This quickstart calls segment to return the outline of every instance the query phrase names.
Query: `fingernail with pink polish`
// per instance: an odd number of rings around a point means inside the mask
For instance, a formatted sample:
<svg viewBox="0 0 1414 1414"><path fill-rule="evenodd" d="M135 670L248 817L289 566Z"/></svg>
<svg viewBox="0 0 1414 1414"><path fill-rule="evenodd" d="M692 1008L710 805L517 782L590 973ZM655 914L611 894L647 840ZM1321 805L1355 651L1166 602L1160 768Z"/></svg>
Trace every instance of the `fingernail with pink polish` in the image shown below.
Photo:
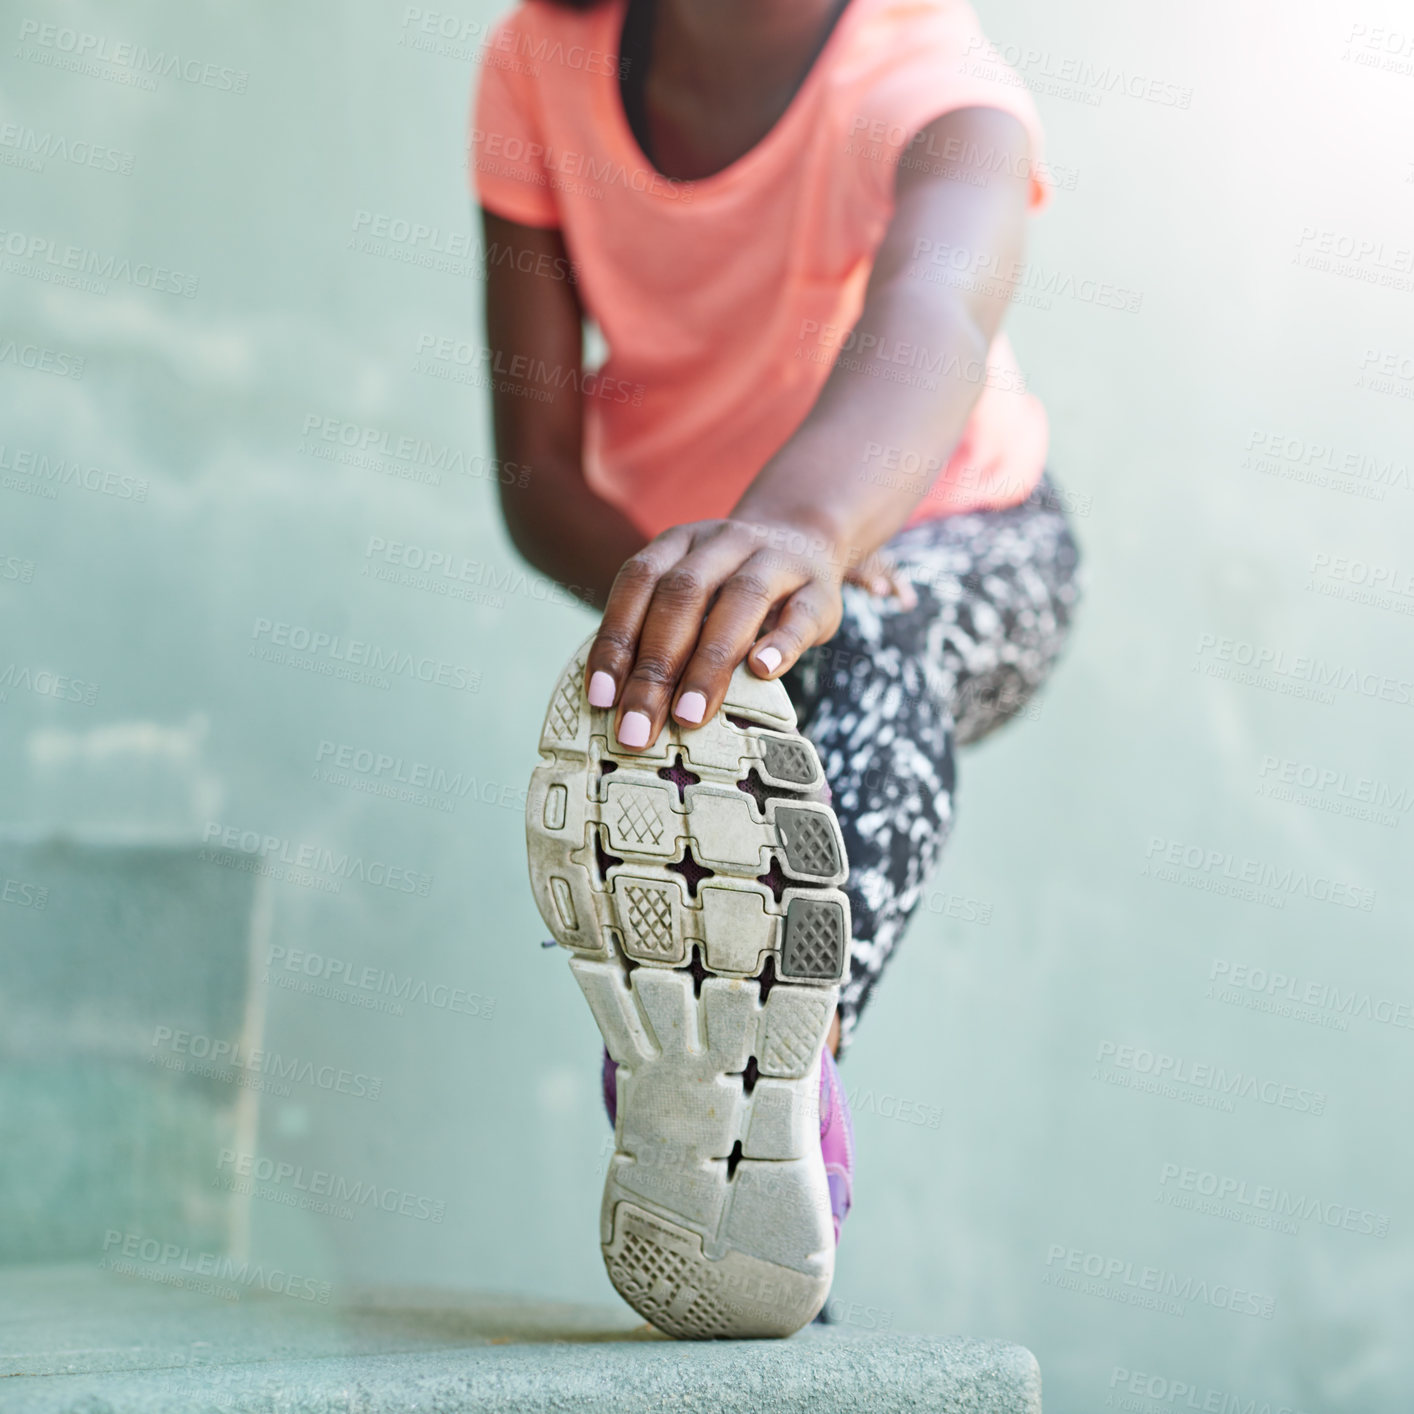
<svg viewBox="0 0 1414 1414"><path fill-rule="evenodd" d="M588 699L591 706L598 709L608 708L614 704L615 686L613 678L607 673L602 671L595 671L591 677L588 690Z"/></svg>
<svg viewBox="0 0 1414 1414"><path fill-rule="evenodd" d="M694 724L700 724L704 717L706 706L705 695L697 691L688 691L681 696L677 705L676 714L679 719Z"/></svg>
<svg viewBox="0 0 1414 1414"><path fill-rule="evenodd" d="M782 654L773 646L769 646L758 651L756 655L758 663L769 673L774 673L782 660Z"/></svg>
<svg viewBox="0 0 1414 1414"><path fill-rule="evenodd" d="M646 746L649 740L650 720L643 712L631 711L624 715L618 729L618 740L620 744L633 748L641 748Z"/></svg>

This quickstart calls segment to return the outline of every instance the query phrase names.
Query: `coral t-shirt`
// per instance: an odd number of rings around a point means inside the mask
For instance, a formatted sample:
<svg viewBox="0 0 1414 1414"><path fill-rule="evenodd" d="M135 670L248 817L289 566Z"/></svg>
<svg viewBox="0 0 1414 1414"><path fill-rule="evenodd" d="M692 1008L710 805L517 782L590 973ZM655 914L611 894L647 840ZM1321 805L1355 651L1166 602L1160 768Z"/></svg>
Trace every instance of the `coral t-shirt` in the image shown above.
<svg viewBox="0 0 1414 1414"><path fill-rule="evenodd" d="M966 377L984 385L959 443L931 460L884 444L849 451L858 475L915 486L938 474L913 520L1020 502L1041 476L1047 445L1046 412L1026 387L1007 339L997 337L983 367L951 363L942 350L854 337L869 274L892 214L895 173L900 161L954 170L963 154L929 149L919 130L946 112L983 105L1018 116L1031 138L1027 166L1033 210L1047 199L1039 120L1019 77L998 62L970 6L960 0L850 0L788 109L760 143L720 173L682 182L658 174L640 149L622 107L619 47L627 0L609 0L585 10L528 0L503 19L487 40L472 123L471 166L475 192L485 209L520 224L561 229L582 303L604 336L609 355L596 374L584 377L585 473L590 485L650 535L677 523L723 516L804 419L838 357L890 380ZM925 251L927 279L995 279L960 251ZM549 386L564 371L529 369Z"/></svg>

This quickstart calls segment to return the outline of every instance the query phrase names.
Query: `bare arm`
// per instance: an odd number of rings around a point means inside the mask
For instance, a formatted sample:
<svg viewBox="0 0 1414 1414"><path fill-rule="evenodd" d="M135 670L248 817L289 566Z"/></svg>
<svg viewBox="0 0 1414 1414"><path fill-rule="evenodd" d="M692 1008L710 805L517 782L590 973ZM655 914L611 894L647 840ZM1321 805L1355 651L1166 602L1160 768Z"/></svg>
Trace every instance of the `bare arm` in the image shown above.
<svg viewBox="0 0 1414 1414"><path fill-rule="evenodd" d="M582 404L579 373L582 368L583 313L560 231L520 225L482 210L487 255L486 328L495 374L492 401L497 456L529 468L525 486L501 484L501 505L508 532L517 549L535 567L558 580L588 602L602 608L619 567L644 546L646 537L616 508L598 496L586 483L582 467Z"/></svg>
<svg viewBox="0 0 1414 1414"><path fill-rule="evenodd" d="M929 267L932 251L951 248L1005 276L1019 267L1029 179L992 172L981 187L922 168L899 170L894 217L877 256L856 334L876 337L882 357L865 354L837 362L805 422L748 488L731 515L747 520L812 525L848 558L874 551L903 526L928 488L926 480L890 490L859 476L866 446L885 445L945 458L959 439L984 384L986 356L1012 296L1009 278L943 283L923 278L946 267ZM997 109L973 109L948 114L923 131L933 137L932 150L1014 151L1024 158L1029 145L1020 120ZM946 370L939 378L882 379L878 374L897 366L891 354L908 348L919 352L929 364L941 359ZM1025 161L1006 164L1013 174L1026 171Z"/></svg>
<svg viewBox="0 0 1414 1414"><path fill-rule="evenodd" d="M897 345L921 346L963 371L936 380L888 381L854 359L837 361L815 405L795 434L759 474L727 519L671 528L627 559L619 573L585 671L600 706L611 682L620 742L637 748L655 741L670 711L688 727L706 720L720 707L733 668L747 656L759 677L775 677L789 669L804 650L833 636L841 617L840 582L848 565L875 551L906 522L928 484L892 487L859 476L866 446L876 443L934 452L944 462L959 438L984 381L964 371L981 367L1011 296L1011 274L1019 262L1028 188L1026 133L1018 119L997 109L969 109L947 114L925 129L937 148L1016 159L980 163L970 172L963 158L944 173L902 166L896 180L896 209L873 270L857 331ZM999 278L967 286L927 282L915 251L942 247L969 251Z"/></svg>

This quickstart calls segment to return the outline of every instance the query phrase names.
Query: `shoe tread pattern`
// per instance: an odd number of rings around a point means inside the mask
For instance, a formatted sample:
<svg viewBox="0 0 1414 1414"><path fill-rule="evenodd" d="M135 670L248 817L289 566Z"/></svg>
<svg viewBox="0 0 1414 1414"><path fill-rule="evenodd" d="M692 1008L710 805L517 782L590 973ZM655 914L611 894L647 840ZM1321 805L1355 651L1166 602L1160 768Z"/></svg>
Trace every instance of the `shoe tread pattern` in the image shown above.
<svg viewBox="0 0 1414 1414"><path fill-rule="evenodd" d="M612 744L612 713L589 708L582 688L587 642L560 676L547 710L526 810L531 879L540 912L562 946L620 1072L616 1148L605 1182L600 1235L613 1284L635 1309L667 1333L689 1339L788 1334L812 1319L828 1292L835 1257L828 1194L818 1142L819 1059L850 945L845 852L832 809L813 798L824 780L813 745L795 732L795 716L784 688L737 669L723 712L694 733L669 726L648 753L619 753Z"/></svg>

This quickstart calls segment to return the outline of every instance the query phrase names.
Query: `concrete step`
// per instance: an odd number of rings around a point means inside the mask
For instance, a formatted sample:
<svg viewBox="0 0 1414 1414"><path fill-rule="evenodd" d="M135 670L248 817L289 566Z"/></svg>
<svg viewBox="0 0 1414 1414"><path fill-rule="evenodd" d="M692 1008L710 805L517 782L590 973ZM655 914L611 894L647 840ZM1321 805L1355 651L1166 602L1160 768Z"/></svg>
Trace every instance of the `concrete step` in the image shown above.
<svg viewBox="0 0 1414 1414"><path fill-rule="evenodd" d="M0 1269L0 1407L8 1414L243 1414L385 1414L389 1411L573 1411L577 1414L657 1414L668 1408L740 1414L929 1411L939 1414L1040 1414L1040 1377L1032 1354L1013 1345L815 1326L783 1341L676 1342L641 1324L628 1308L569 1305L481 1295L388 1290L335 1297L322 1305L320 1285L299 1287L314 1300L271 1291L288 1283L269 1266L200 1271L180 1253L123 1256L119 1248L107 1258L118 1270L75 1265Z"/></svg>
<svg viewBox="0 0 1414 1414"><path fill-rule="evenodd" d="M148 1233L208 1251L241 1250L247 1238L249 1198L212 1184L221 1151L251 1152L258 1129L258 1092L211 1058L251 1054L260 1047L265 989L258 980L268 947L271 892L266 878L250 873L251 856L225 849L154 843L89 843L55 840L0 840L0 884L8 889L0 933L0 1265L80 1260L99 1250L108 1230Z"/></svg>

